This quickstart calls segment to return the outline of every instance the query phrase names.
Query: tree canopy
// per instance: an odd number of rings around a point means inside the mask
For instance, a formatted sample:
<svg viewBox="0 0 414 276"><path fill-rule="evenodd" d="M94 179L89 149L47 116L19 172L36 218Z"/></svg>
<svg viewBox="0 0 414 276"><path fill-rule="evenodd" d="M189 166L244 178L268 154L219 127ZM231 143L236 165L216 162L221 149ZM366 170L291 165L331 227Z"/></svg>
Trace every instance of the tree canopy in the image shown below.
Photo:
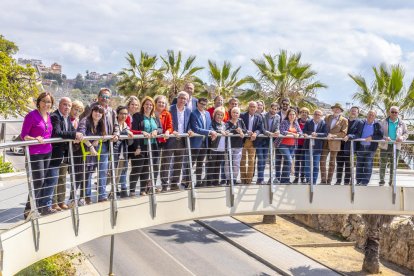
<svg viewBox="0 0 414 276"><path fill-rule="evenodd" d="M18 51L18 47L12 42L4 38L4 36L0 35L0 112L0 116L4 117L22 115L26 113L28 109L28 105L32 97L36 97L39 91L38 85L41 83L37 80L35 69L28 65L24 66L18 65L16 61L12 56L14 54Z"/></svg>

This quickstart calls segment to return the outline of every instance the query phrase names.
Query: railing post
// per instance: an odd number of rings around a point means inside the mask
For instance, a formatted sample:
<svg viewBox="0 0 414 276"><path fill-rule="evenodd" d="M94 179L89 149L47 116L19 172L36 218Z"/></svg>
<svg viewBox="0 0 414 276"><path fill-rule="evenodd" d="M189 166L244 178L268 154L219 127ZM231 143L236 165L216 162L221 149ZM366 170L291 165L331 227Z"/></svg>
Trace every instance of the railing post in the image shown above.
<svg viewBox="0 0 414 276"><path fill-rule="evenodd" d="M110 153L111 171L111 175L112 179L111 183L111 193L112 195L110 199L111 207L111 225L113 229L116 224L118 211L117 208L117 202L116 187L117 183L115 183L116 179L115 178L115 173L116 167L115 169L114 152L113 142L114 141L110 140L109 145L110 149Z"/></svg>
<svg viewBox="0 0 414 276"><path fill-rule="evenodd" d="M397 186L396 187L397 180L396 182L397 174L398 161L397 150L397 145L394 141L393 146L393 177L392 182L393 186L392 193L392 203L395 204L396 198L396 192Z"/></svg>
<svg viewBox="0 0 414 276"><path fill-rule="evenodd" d="M109 270L109 274L107 275L112 276L116 275L113 272L113 262L114 258L113 260L114 254L114 242L115 236L113 235L111 235L110 250L110 255Z"/></svg>
<svg viewBox="0 0 414 276"><path fill-rule="evenodd" d="M186 139L186 145L188 153L189 170L190 186L190 205L191 211L194 211L195 209L196 198L196 194L194 185L193 180L192 159L191 149L190 142L190 138L187 134ZM186 165L187 164L183 164L184 168Z"/></svg>
<svg viewBox="0 0 414 276"><path fill-rule="evenodd" d="M76 181L74 173L75 173L74 163L73 148L73 143L71 140L69 143L69 150L70 168L70 172L71 186L73 194L73 205L71 209L72 222L75 234L75 236L78 236L79 228L79 213L77 195Z"/></svg>
<svg viewBox="0 0 414 276"><path fill-rule="evenodd" d="M314 143L314 139L311 138L309 141L309 151L310 169L310 197L309 199L311 204L313 202L314 190L314 184L315 186L314 179L314 167L313 163L314 163L313 151Z"/></svg>
<svg viewBox="0 0 414 276"><path fill-rule="evenodd" d="M269 137L269 146L270 162L269 171L270 177L269 182L270 180L269 191L269 202L271 205L273 201L273 197L275 190L275 186L273 182L273 171L274 161L273 142L273 138L271 137Z"/></svg>
<svg viewBox="0 0 414 276"><path fill-rule="evenodd" d="M156 209L157 203L155 194L156 192L154 180L153 161L152 147L151 143L151 139L155 139L153 138L147 138L148 140L148 144L149 168L151 189L152 191L150 196L150 200L151 214L152 218L155 218L156 216Z"/></svg>
<svg viewBox="0 0 414 276"><path fill-rule="evenodd" d="M351 179L350 178L351 186L351 202L354 203L355 193L355 183L354 166L354 142L352 139L350 142L350 173L351 171L350 175Z"/></svg>
<svg viewBox="0 0 414 276"><path fill-rule="evenodd" d="M39 247L39 243L40 233L38 218L39 218L39 213L37 209L36 198L35 194L34 187L32 172L32 166L30 158L29 146L25 146L25 152L27 161L28 181L29 199L31 210L28 216L31 220L33 239L34 239L35 251L38 251Z"/></svg>
<svg viewBox="0 0 414 276"><path fill-rule="evenodd" d="M6 143L6 123L4 122L2 122L1 126L0 135L1 133L0 138L0 142L4 143L5 141ZM6 149L5 147L2 151L2 155L3 161L4 163L6 160Z"/></svg>
<svg viewBox="0 0 414 276"><path fill-rule="evenodd" d="M229 190L230 188L230 206L233 207L234 205L234 183L235 181L233 173L233 168L232 151L231 142L231 138L232 137L228 136L228 145L229 163L230 182Z"/></svg>

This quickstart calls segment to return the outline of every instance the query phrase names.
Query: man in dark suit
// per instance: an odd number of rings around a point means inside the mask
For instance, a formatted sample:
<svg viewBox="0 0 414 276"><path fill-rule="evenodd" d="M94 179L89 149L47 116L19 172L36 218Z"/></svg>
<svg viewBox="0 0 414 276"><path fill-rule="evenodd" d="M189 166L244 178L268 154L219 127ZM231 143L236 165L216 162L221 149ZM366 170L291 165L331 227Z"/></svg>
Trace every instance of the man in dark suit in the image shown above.
<svg viewBox="0 0 414 276"><path fill-rule="evenodd" d="M264 184L264 173L266 161L268 157L269 149L269 141L273 141L272 137L278 137L279 133L280 122L280 118L277 113L279 105L276 103L272 103L269 110L263 117L263 134L267 135L270 138L256 138L257 142L255 144L256 149L257 161L258 173L257 184Z"/></svg>
<svg viewBox="0 0 414 276"><path fill-rule="evenodd" d="M188 186L189 176L189 167L183 154L186 150L186 139L181 137L173 138L175 137L170 137L166 143L166 149L163 153L163 156L161 172L161 180L163 184L163 190L167 191L167 185L169 178L170 188L172 190L178 190L179 186L178 184L183 166L184 167L183 182L187 181L186 186ZM173 130L172 135L186 134L187 132L191 137L192 133L190 129L190 120L191 110L186 105L188 98L188 94L184 91L180 91L177 96L177 103L170 106L170 112L172 116ZM170 174L171 160L173 160L172 165L173 169Z"/></svg>
<svg viewBox="0 0 414 276"><path fill-rule="evenodd" d="M196 170L195 172L196 176L197 186L202 186L201 182L202 168L205 158L207 154L208 142L208 136L210 135L213 140L217 137L217 133L211 129L211 121L210 114L206 111L207 103L207 99L203 98L199 98L197 105L197 109L191 113L190 120L190 126L192 131L203 136L199 136L191 138L191 149L193 165L196 163Z"/></svg>
<svg viewBox="0 0 414 276"><path fill-rule="evenodd" d="M308 120L305 125L302 131L305 137L327 137L327 131L326 124L324 120L322 120L322 110L315 110L314 112L313 119ZM324 143L324 140L318 139L314 139L313 152L312 157L313 155L313 184L317 184L316 183L318 177L320 160ZM308 183L311 183L311 171L310 154L309 150L310 146L310 139L305 139L303 147L305 151L305 176Z"/></svg>
<svg viewBox="0 0 414 276"><path fill-rule="evenodd" d="M198 100L194 97L192 96L194 92L195 89L194 84L189 82L190 83L186 83L184 87L184 92L188 92L187 93L189 97L186 105L191 111L195 111L197 108L197 102ZM177 98L174 98L172 104L172 105L177 103Z"/></svg>
<svg viewBox="0 0 414 276"><path fill-rule="evenodd" d="M244 122L248 130L248 134L250 137L246 138L243 146L241 164L241 180L243 184L251 184L253 176L254 175L256 150L254 145L257 136L263 132L263 127L262 116L256 113L257 109L257 103L254 101L249 102L248 112L242 114L240 117Z"/></svg>
<svg viewBox="0 0 414 276"><path fill-rule="evenodd" d="M347 134L341 142L341 150L338 152L336 164L337 164L336 179L336 185L340 185L342 181L343 171L345 170L344 182L345 186L350 184L351 173L350 156L350 148L351 140L358 138L360 134L359 131L363 123L358 117L359 113L359 108L355 106L352 106L349 112L348 125L348 129Z"/></svg>
<svg viewBox="0 0 414 276"><path fill-rule="evenodd" d="M41 193L42 203L41 205L43 214L53 212L51 207L54 188L58 181L59 168L62 163L67 163L68 153L69 148L68 143L52 143L52 155L51 160L47 174L47 178L45 181L45 185L42 189ZM74 139L79 142L83 139L83 135L75 130L69 118L70 109L72 104L70 98L65 97L60 100L58 109L51 114L51 120L53 128L52 136L53 138ZM60 208L67 209L67 207L64 201L60 201L58 204ZM63 189L59 189L60 192L65 191L66 187L61 188Z"/></svg>

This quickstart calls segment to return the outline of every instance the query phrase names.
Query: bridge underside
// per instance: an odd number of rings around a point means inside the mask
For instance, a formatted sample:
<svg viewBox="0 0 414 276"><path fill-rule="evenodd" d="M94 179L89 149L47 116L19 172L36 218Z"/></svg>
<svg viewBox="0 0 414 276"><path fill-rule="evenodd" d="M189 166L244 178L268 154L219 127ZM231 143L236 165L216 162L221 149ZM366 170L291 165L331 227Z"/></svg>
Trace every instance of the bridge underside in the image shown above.
<svg viewBox="0 0 414 276"><path fill-rule="evenodd" d="M156 203L154 210L150 196L130 199L124 199L117 202L117 212L116 225L112 228L111 209L111 202L102 203L79 207L79 235L75 235L72 212L68 211L60 212L54 215L38 218L40 236L37 250L35 248L33 231L32 222L27 222L1 234L3 275L11 275L39 260L54 254L105 235L109 235L162 224L195 219L222 216L248 214L377 214L414 215L414 200L408 200L414 198L414 188L397 187L393 204L393 187L356 187L353 200L350 186L315 186L312 197L309 186L293 185L276 185L272 197L271 186L254 186L234 186L234 202L231 198L230 187L205 188L196 190L195 208L193 212L190 197L191 191L179 191L159 194L155 195Z"/></svg>

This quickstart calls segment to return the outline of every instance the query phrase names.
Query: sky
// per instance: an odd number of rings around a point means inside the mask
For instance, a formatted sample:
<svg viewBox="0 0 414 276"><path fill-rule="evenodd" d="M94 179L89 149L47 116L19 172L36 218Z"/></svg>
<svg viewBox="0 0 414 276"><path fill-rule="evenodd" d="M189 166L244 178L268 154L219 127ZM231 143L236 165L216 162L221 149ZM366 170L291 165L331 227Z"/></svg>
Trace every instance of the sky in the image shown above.
<svg viewBox="0 0 414 276"><path fill-rule="evenodd" d="M414 76L414 2L397 0L365 1L348 0L344 1L325 0L255 1L243 0L235 1L215 0L201 1L179 0L169 1L105 0L95 1L73 0L69 1L1 0L2 14L0 18L0 33L17 44L20 50L16 57L42 59L46 66L54 62L62 64L64 73L71 78L88 70L102 73L117 72L128 65L125 59L127 51L138 55L141 50L151 54L164 55L168 49L181 50L185 56L196 55L196 65L207 67L208 58L220 64L227 60L235 67L241 66L239 77L248 75L257 76L257 71L250 60L262 58L263 53L275 55L283 48L290 53L302 52L302 62L313 64L312 68L318 72L316 79L328 85L328 89L317 91L317 98L330 104L352 102L352 96L358 89L349 77L348 73L361 75L372 81L372 67L382 63L393 64L399 63L405 67L407 84ZM198 75L205 81L209 82L206 69Z"/></svg>

